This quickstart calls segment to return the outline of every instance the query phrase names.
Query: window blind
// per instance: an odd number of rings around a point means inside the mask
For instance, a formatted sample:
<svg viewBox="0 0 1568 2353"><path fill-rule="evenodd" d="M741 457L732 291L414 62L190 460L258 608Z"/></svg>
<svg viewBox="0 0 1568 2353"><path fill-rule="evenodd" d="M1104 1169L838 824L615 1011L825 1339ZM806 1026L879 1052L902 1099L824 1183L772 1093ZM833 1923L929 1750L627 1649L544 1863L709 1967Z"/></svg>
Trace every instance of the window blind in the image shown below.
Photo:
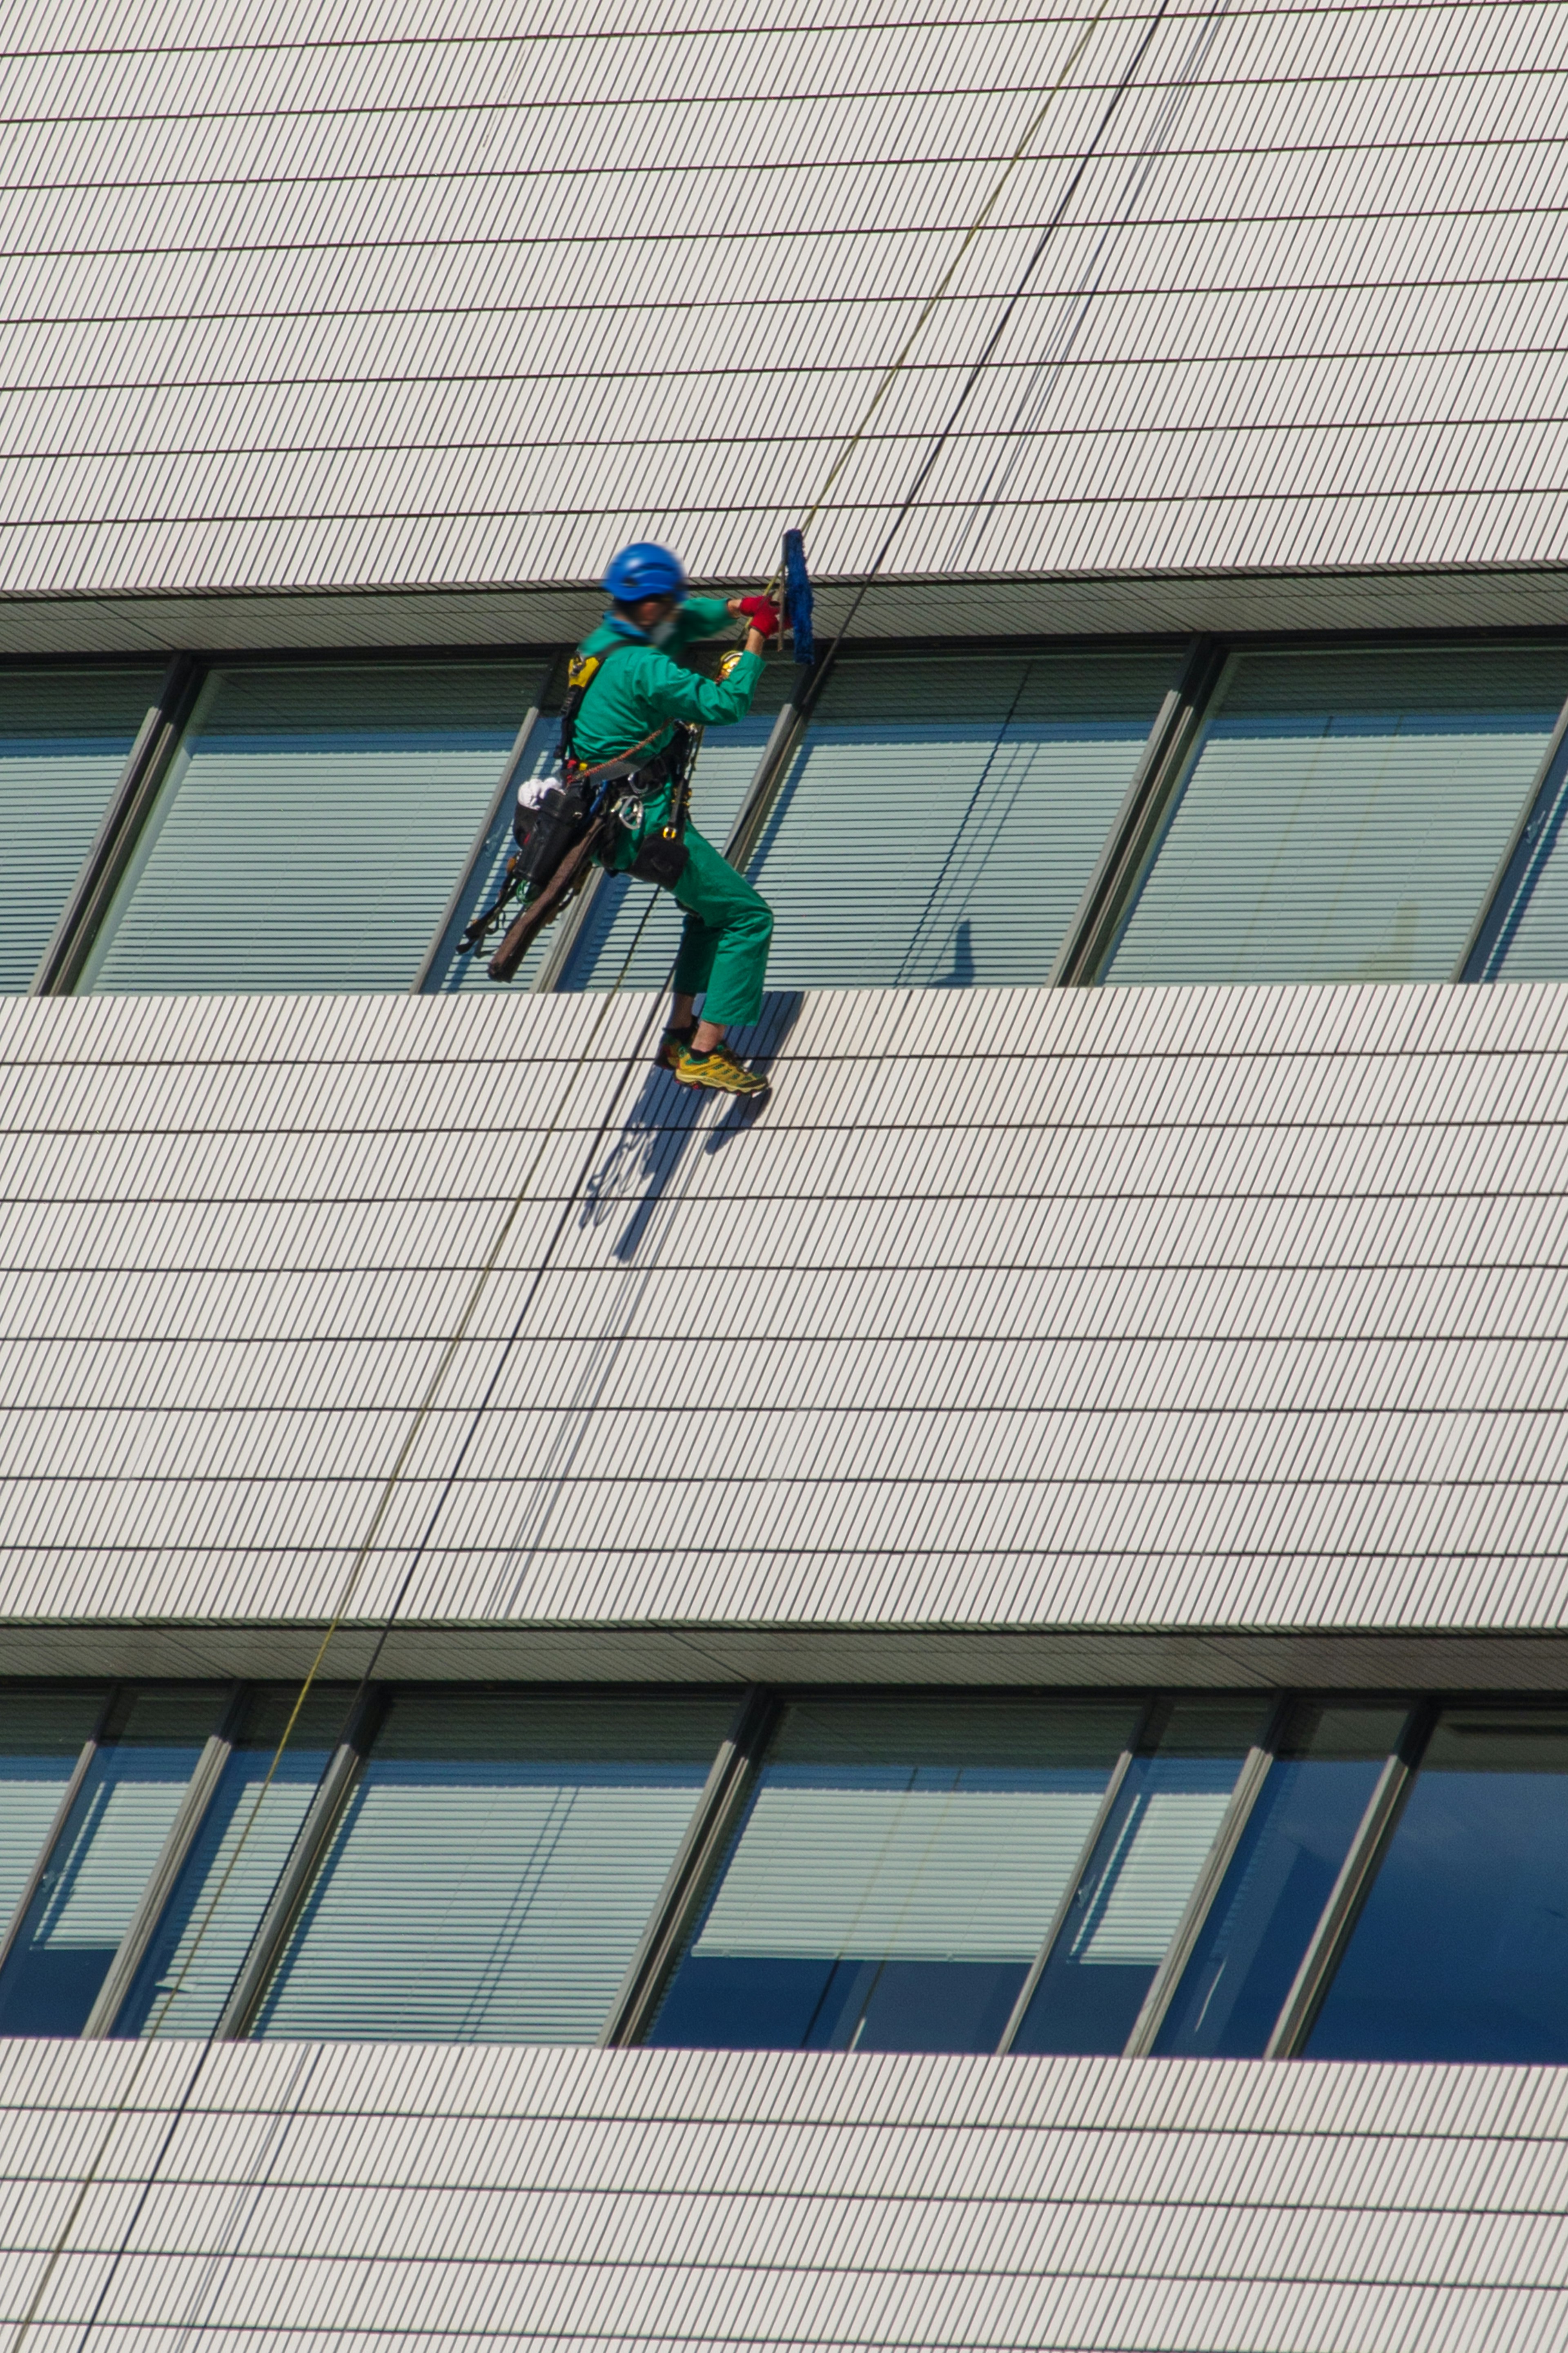
<svg viewBox="0 0 1568 2353"><path fill-rule="evenodd" d="M1001 659L956 656L855 659L839 665L778 799L751 869L777 918L769 978L774 985L953 987L1044 980L1134 771L1174 665L1168 657L1094 655Z"/></svg>
<svg viewBox="0 0 1568 2353"><path fill-rule="evenodd" d="M98 1713L100 1701L86 1694L13 1692L0 1699L0 1937L5 1936Z"/></svg>
<svg viewBox="0 0 1568 2353"><path fill-rule="evenodd" d="M1244 654L1234 660L1102 976L1112 982L1428 980L1449 976L1518 818L1568 685L1568 656L1561 649Z"/></svg>
<svg viewBox="0 0 1568 2353"><path fill-rule="evenodd" d="M347 1808L257 2024L264 2036L572 2043L594 2040L635 1951L732 1713L732 1701L655 1697L547 1700L416 1695L398 1701Z"/></svg>
<svg viewBox="0 0 1568 2353"><path fill-rule="evenodd" d="M574 990L613 987L626 965L624 987L656 988L665 986L679 945L683 913L670 893L625 876L601 878L562 986ZM733 725L706 730L692 778L691 823L721 852L742 809L787 689L791 672L776 666L764 673L746 718Z"/></svg>
<svg viewBox="0 0 1568 2353"><path fill-rule="evenodd" d="M1127 1711L1024 1703L862 1702L801 1704L788 1711L742 1827L655 2025L654 2041L874 2048L992 2048L1080 1852L1131 1718Z"/></svg>
<svg viewBox="0 0 1568 2353"><path fill-rule="evenodd" d="M25 992L95 838L140 729L161 688L161 673L154 670L102 670L80 669L68 671L0 671L0 991Z"/></svg>
<svg viewBox="0 0 1568 2353"><path fill-rule="evenodd" d="M79 2033L167 1837L216 1710L207 1697L141 1695L121 1736L97 1750L0 1978L0 2033L53 2035Z"/></svg>
<svg viewBox="0 0 1568 2353"><path fill-rule="evenodd" d="M1134 1757L1073 1899L1073 1905L1020 2028L1016 2047L1026 2052L1121 2052L1223 1820L1247 1748L1259 1728L1257 1711L1194 1704L1176 1707L1156 1751Z"/></svg>
<svg viewBox="0 0 1568 2353"><path fill-rule="evenodd" d="M230 669L211 675L89 958L82 987L110 992L403 990L415 976L499 781L500 765L541 681L538 665L412 664Z"/></svg>

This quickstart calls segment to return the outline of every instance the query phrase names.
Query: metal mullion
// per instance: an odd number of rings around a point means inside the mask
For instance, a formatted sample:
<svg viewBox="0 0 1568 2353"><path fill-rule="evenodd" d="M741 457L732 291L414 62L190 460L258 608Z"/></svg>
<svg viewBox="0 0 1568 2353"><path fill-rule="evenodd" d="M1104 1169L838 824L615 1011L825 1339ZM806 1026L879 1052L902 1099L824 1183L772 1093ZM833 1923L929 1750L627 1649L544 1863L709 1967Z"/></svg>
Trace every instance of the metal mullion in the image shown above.
<svg viewBox="0 0 1568 2353"><path fill-rule="evenodd" d="M1092 984L1176 788L1184 774L1202 727L1228 678L1237 658L1207 637L1193 639L1177 680L1162 702L1116 818L1047 977L1047 986L1080 986Z"/></svg>
<svg viewBox="0 0 1568 2353"><path fill-rule="evenodd" d="M1522 887L1530 867L1531 851L1531 827L1538 807L1549 816L1552 802L1561 795L1568 771L1568 703L1565 700L1537 768L1509 842L1500 860L1450 977L1455 982L1482 979L1483 971L1471 971L1472 964L1484 964Z"/></svg>
<svg viewBox="0 0 1568 2353"><path fill-rule="evenodd" d="M122 1687L115 1684L107 1693L92 1729L68 1778L55 1815L0 1942L0 1971L4 1968L18 1940L26 1915L43 1880L88 1773L100 1746Z"/></svg>
<svg viewBox="0 0 1568 2353"><path fill-rule="evenodd" d="M1149 2056L1205 1924L1266 1782L1295 1704L1292 1696L1278 1703L1261 1739L1249 1749L1238 1775L1226 1812L1165 1954L1153 1977L1122 2052L1125 2057Z"/></svg>
<svg viewBox="0 0 1568 2353"><path fill-rule="evenodd" d="M205 674L203 663L187 652L172 659L154 702L143 722L93 843L30 983L29 996L65 995L75 985L191 715Z"/></svg>
<svg viewBox="0 0 1568 2353"><path fill-rule="evenodd" d="M515 785L517 772L525 756L529 741L541 715L541 704L535 703L528 711L503 765L500 779L431 940L407 993L412 995L424 994L473 882L478 867L497 821Z"/></svg>
<svg viewBox="0 0 1568 2353"><path fill-rule="evenodd" d="M1296 2058L1304 2048L1403 1810L1437 1714L1436 1706L1426 1701L1412 1709L1395 1748L1382 1771L1263 2054L1269 2059Z"/></svg>
<svg viewBox="0 0 1568 2353"><path fill-rule="evenodd" d="M384 1708L384 1693L374 1685L360 1696L339 1744L326 1767L229 1994L215 2031L216 2041L239 2040L247 2032L342 1810L360 1776Z"/></svg>
<svg viewBox="0 0 1568 2353"><path fill-rule="evenodd" d="M648 2027L669 1967L679 1952L690 1918L726 1846L751 1790L756 1768L783 1706L778 1695L763 1686L749 1686L715 1760L643 1936L596 2042L599 2048L634 2043Z"/></svg>
<svg viewBox="0 0 1568 2353"><path fill-rule="evenodd" d="M1131 1737L1117 1759L1074 1866L996 2046L996 2055L1009 2053L1067 1921L1074 1901L1135 1758L1144 1751L1150 1730L1163 1703L1157 1697L1145 1702Z"/></svg>
<svg viewBox="0 0 1568 2353"><path fill-rule="evenodd" d="M201 1829L226 1767L234 1752L249 1688L237 1683L231 1691L216 1729L206 1741L148 1882L81 2031L81 2040L103 2039L110 2032L157 1929L167 1903Z"/></svg>

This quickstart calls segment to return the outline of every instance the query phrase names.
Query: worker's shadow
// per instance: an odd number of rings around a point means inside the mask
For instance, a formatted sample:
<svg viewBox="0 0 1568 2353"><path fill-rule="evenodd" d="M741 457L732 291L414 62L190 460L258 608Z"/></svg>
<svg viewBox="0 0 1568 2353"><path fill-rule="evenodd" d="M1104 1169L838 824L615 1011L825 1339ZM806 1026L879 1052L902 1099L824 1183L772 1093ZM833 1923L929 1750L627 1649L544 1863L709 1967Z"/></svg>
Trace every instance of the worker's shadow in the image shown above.
<svg viewBox="0 0 1568 2353"><path fill-rule="evenodd" d="M661 1204L670 1196L683 1165L700 1139L702 1155L716 1155L767 1113L773 1097L724 1099L680 1085L668 1071L658 1068L647 1070L639 1092L604 1155L586 1181L579 1225L585 1229L607 1225L629 1209L627 1220L611 1246L611 1256L624 1262L633 1261ZM792 1031L805 1001L803 991L767 993L757 1025L733 1033L731 1041L739 1055L767 1071ZM705 1116L717 1101L724 1105L718 1118Z"/></svg>

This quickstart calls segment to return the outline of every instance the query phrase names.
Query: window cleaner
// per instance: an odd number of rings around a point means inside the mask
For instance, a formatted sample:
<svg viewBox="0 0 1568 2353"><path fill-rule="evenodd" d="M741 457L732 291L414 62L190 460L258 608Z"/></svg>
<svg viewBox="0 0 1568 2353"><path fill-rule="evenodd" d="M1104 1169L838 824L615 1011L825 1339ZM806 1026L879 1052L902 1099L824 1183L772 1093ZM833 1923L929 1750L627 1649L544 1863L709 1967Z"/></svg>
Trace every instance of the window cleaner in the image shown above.
<svg viewBox="0 0 1568 2353"><path fill-rule="evenodd" d="M674 1003L656 1057L682 1084L746 1096L762 1095L769 1082L737 1058L723 1041L729 1025L754 1023L760 1012L773 916L762 896L689 821L689 774L702 727L744 717L762 671L764 649L780 631L780 612L768 595L722 599L688 596L685 568L673 552L649 542L623 548L603 576L611 608L573 657L563 710L558 773L521 789L513 828L519 847L500 898L471 923L462 944L469 948L491 927L507 898L523 890L526 902L488 966L494 978L510 978L531 940L584 884L594 863L669 890L686 914L673 979ZM744 646L725 655L715 681L688 670L670 657L693 641L716 636L738 617L747 622Z"/></svg>

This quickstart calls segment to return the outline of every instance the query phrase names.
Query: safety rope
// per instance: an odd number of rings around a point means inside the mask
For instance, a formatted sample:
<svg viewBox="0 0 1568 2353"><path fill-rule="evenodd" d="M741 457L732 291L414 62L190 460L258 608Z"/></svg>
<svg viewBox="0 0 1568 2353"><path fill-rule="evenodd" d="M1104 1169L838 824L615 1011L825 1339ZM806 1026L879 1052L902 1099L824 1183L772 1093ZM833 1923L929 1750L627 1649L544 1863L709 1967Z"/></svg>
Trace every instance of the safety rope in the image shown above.
<svg viewBox="0 0 1568 2353"><path fill-rule="evenodd" d="M435 1407L580 1075L627 975L658 894L651 894L615 980L603 1001L521 1186L512 1197L429 1379L382 1490L268 1767L157 2019L166 2018L184 1984L286 1754L296 1725L354 1598L411 1456ZM914 477L826 654L814 672L803 709L816 702L858 613L1013 316L1171 4L1161 0L979 356ZM350 1708L366 1690L503 1370L660 1006L658 997L640 1029L523 1302L378 1634ZM994 184L805 513L805 523L816 517L913 350L967 251L983 228L1106 12L1110 0L1100 0ZM9 2342L9 2353L22 2353L85 2204L100 2179L113 2135L126 2114L157 2043L152 2032L144 2037L29 2298ZM77 2353L82 2353L217 2039L216 2025L204 2039L77 2338ZM243 1956L229 1987L229 1998L246 1963Z"/></svg>

